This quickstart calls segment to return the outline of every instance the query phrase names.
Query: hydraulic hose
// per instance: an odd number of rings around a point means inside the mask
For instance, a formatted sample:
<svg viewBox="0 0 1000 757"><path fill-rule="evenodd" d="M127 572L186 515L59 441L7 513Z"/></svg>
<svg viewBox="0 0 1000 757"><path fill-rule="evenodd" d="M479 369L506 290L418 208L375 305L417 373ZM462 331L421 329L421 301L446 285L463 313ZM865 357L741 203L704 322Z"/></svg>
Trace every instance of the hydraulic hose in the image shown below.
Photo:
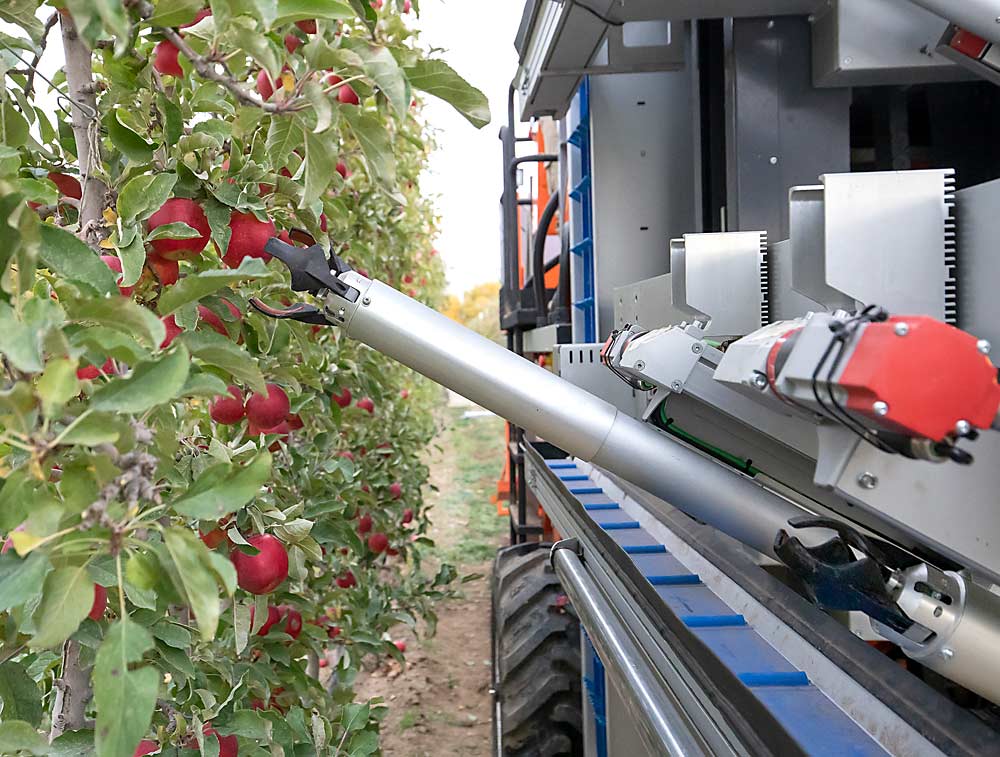
<svg viewBox="0 0 1000 757"><path fill-rule="evenodd" d="M534 240L532 262L534 295L536 308L536 326L544 326L548 324L548 316L546 298L544 259L544 251L549 227L560 206L559 190L555 190L551 195L540 217Z"/></svg>

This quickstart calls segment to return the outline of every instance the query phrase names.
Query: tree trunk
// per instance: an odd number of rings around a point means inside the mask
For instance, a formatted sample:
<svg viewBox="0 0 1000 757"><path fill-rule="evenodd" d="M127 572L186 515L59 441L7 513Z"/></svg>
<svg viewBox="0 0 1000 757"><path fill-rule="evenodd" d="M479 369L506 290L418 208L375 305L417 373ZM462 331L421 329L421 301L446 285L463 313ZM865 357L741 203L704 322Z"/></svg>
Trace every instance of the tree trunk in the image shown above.
<svg viewBox="0 0 1000 757"><path fill-rule="evenodd" d="M78 34L73 21L67 14L60 14L65 61L65 74L71 100L72 126L75 139L83 195L79 207L80 237L95 244L100 239L93 226L101 221L107 192L107 188L97 175L97 169L101 163L99 122L92 70L92 53Z"/></svg>
<svg viewBox="0 0 1000 757"><path fill-rule="evenodd" d="M105 185L95 174L101 160L99 123L92 71L92 52L80 38L69 14L60 14L65 63L65 73L71 101L72 125L74 134L81 177L82 199L79 205L80 237L94 245L101 238L96 229L101 222L107 190ZM63 647L61 678L57 682L53 704L50 740L54 740L66 730L79 730L85 727L87 706L92 696L90 668L81 665L79 644L68 640Z"/></svg>

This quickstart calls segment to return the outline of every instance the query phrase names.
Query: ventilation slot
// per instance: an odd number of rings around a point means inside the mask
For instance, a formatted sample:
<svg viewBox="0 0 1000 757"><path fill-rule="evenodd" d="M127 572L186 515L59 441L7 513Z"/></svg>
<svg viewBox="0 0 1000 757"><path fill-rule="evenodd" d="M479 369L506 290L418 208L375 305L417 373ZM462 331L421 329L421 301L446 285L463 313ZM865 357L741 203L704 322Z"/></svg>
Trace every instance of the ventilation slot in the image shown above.
<svg viewBox="0 0 1000 757"><path fill-rule="evenodd" d="M761 327L770 324L770 299L769 295L770 289L769 255L768 249L767 236L767 232L762 232L760 238L760 262L759 266L760 272L761 305L760 318Z"/></svg>
<svg viewBox="0 0 1000 757"><path fill-rule="evenodd" d="M944 262L946 270L946 275L944 283L945 291L944 309L946 322L952 325L957 325L959 320L958 295L958 275L957 232L955 213L955 180L953 171L946 171L944 175L944 204L947 211L947 215L944 224Z"/></svg>

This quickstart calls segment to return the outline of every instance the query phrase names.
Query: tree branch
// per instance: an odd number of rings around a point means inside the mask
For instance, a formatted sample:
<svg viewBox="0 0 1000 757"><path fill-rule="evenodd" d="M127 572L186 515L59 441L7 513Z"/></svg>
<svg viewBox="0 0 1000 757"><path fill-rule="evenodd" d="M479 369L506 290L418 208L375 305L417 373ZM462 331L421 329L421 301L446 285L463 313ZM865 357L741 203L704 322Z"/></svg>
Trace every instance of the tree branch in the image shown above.
<svg viewBox="0 0 1000 757"><path fill-rule="evenodd" d="M46 21L38 49L31 62L28 68L27 79L25 89L25 96L30 99L33 97L33 91L35 71L46 48L48 37L50 31L57 21L60 15L59 11L54 11Z"/></svg>
<svg viewBox="0 0 1000 757"><path fill-rule="evenodd" d="M76 144L82 187L82 198L79 209L79 223L81 231L90 228L102 218L107 189L96 173L101 163L98 112L92 72L92 52L79 36L72 18L64 14L58 14L61 18L62 33L66 64L65 73L71 103L72 125Z"/></svg>

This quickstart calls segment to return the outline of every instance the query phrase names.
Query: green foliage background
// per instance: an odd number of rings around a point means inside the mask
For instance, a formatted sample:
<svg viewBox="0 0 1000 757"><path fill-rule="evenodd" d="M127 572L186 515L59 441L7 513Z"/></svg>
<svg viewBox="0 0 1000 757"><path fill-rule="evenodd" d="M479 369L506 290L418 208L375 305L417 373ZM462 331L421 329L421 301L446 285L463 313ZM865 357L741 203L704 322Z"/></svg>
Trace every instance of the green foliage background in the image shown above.
<svg viewBox="0 0 1000 757"><path fill-rule="evenodd" d="M279 306L290 294L287 273L277 261L246 260L234 271L222 264L232 212L248 213L332 249L363 271L437 305L443 286L443 269L433 250L435 210L421 195L419 177L433 144L419 104L421 92L447 99L477 127L490 120L485 98L440 60L420 50L407 0L210 0L211 16L179 30L195 61L179 55L183 76L160 75L151 64L155 46L194 18L205 0L67 0L63 3L11 0L0 5L0 17L19 31L0 35L0 471L0 532L11 534L0 560L0 754L130 756L147 739L163 754L220 754L220 736L236 735L240 755L372 754L378 750L379 703L354 702L350 686L363 654L400 654L385 632L395 624L433 618L433 600L447 593L456 573L446 564L433 576L420 569L426 523L419 493L428 476L420 454L435 432L430 412L439 392L422 378L330 329L264 318L246 305L252 295ZM180 281L164 286L151 265L147 219L170 197L190 198L205 208L213 239L202 255L180 264ZM95 160L81 168L70 115L73 96L62 71L49 84L31 70L44 44L53 46L68 23L89 51L98 112L83 114ZM245 423L223 427L210 420L208 404L231 384L259 392L267 381L283 386L302 425L287 435L251 435ZM290 576L273 595L256 597L238 589L226 542L212 550L198 537L221 523L237 549L252 534L271 533L290 554ZM83 202L59 192L49 173L99 178L99 217L80 221L94 182L85 182ZM278 627L259 637L269 604L292 607L307 621L295 641ZM56 694L75 673L93 686L75 717ZM390 553L374 554L358 532L356 517L364 512L389 539ZM342 104L327 78L333 72L358 93L361 105ZM108 588L108 608L98 620L89 619L95 583ZM280 91L264 104L253 90L263 69ZM44 112L38 97L51 86L63 93L59 112ZM192 238L192 229L177 223L156 237ZM327 684L315 676L319 656L333 660ZM119 281L99 255L117 255L124 271ZM183 330L162 349L169 316ZM330 398L346 388L356 401L343 408ZM358 581L351 589L335 585L349 570ZM92 380L77 373L88 366L107 367ZM373 414L355 405L361 396L373 399ZM316 33L306 33L295 23L314 19ZM222 323L221 333L206 320L206 307ZM404 507L417 512L413 523L402 523Z"/></svg>

